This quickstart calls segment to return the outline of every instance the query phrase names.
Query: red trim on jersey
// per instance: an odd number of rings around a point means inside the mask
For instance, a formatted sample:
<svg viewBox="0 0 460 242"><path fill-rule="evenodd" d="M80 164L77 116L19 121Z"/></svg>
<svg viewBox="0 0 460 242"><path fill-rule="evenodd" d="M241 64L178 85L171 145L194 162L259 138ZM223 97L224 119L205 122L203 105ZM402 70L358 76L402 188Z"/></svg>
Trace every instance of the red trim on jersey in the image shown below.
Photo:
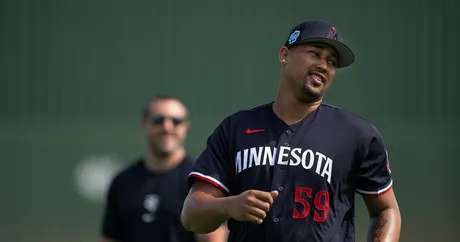
<svg viewBox="0 0 460 242"><path fill-rule="evenodd" d="M223 187L214 181L208 178L201 176L197 174L191 174L190 173L189 178L194 178L204 181L213 185L223 192L224 194L228 194L228 191Z"/></svg>
<svg viewBox="0 0 460 242"><path fill-rule="evenodd" d="M377 197L381 196L385 194L392 189L393 185L392 183L391 185L386 188L384 188L386 189L381 191L377 193L368 194L370 193L361 193L357 191L360 195L372 197Z"/></svg>

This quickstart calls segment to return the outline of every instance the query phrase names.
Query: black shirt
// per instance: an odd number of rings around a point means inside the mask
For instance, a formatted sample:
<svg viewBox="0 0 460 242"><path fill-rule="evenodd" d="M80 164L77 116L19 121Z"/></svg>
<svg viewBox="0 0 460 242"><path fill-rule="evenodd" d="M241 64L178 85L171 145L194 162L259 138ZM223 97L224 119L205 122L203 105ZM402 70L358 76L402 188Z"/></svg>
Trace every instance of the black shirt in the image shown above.
<svg viewBox="0 0 460 242"><path fill-rule="evenodd" d="M188 193L187 177L191 170L194 162L189 158L185 158L175 169L164 173L153 173L147 170L142 159L129 166L119 173L113 180L109 188L103 220L102 232L104 236L116 239L121 242L195 242L194 234L185 230L182 225L180 220L180 216L184 201Z"/></svg>
<svg viewBox="0 0 460 242"><path fill-rule="evenodd" d="M390 190L392 182L386 150L381 135L372 124L357 116L337 107L326 104L322 104L304 120L293 125L288 125L276 116L272 109L272 102L249 110L240 111L225 118L208 139L206 148L196 160L194 170L189 176L190 185L196 179L208 181L229 195L236 195L251 189L266 191L279 190L279 195L275 200L263 224L259 225L253 223L230 220L228 226L230 230L229 241L241 242L258 241L295 242L299 241L344 242L354 241L354 219L355 193L378 196Z"/></svg>

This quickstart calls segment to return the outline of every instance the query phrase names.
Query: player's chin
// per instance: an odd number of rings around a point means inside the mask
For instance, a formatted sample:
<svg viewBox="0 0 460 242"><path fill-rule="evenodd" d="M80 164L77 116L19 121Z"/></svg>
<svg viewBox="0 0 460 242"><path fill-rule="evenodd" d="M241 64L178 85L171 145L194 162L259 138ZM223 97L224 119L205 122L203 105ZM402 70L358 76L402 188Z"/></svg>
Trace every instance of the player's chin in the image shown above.
<svg viewBox="0 0 460 242"><path fill-rule="evenodd" d="M321 98L323 94L323 86L320 87L316 86L309 85L307 84L303 89L305 95L309 97L309 99L311 98L316 100L317 99Z"/></svg>

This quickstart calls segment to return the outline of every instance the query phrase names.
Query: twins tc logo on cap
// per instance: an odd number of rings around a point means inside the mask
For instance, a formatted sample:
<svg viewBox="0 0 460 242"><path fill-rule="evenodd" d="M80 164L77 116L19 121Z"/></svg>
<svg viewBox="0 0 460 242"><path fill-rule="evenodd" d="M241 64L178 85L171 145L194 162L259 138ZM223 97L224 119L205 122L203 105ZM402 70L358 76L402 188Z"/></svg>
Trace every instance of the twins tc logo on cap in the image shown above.
<svg viewBox="0 0 460 242"><path fill-rule="evenodd" d="M296 42L296 41L300 34L300 32L301 31L297 30L293 32L289 37L288 43L291 44L295 42Z"/></svg>
<svg viewBox="0 0 460 242"><path fill-rule="evenodd" d="M337 40L337 34L336 29L335 27L331 27L328 31L326 38Z"/></svg>

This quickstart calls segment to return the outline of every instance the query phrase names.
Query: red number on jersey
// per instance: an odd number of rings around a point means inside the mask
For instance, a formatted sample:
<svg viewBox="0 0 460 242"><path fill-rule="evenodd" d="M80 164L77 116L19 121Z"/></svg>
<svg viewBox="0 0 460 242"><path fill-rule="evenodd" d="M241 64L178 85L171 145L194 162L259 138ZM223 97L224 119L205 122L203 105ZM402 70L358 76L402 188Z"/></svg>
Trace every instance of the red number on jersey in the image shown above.
<svg viewBox="0 0 460 242"><path fill-rule="evenodd" d="M329 195L327 191L320 191L314 195L314 200L313 198L314 205L316 209L314 212L314 222L324 222L327 218L329 210ZM301 214L295 207L293 213L293 218L300 219L307 218L310 213L310 203L305 199L304 199L302 194L305 194L310 201L312 197L312 189L303 187L296 187L295 191L294 202L299 203L304 207Z"/></svg>
<svg viewBox="0 0 460 242"><path fill-rule="evenodd" d="M303 208L303 212L301 213L295 208L294 207L293 214L293 218L300 219L306 218L309 215L310 211L310 206L308 202L302 198L302 194L304 193L308 196L307 197L311 198L311 194L312 190L311 188L297 187L296 186L295 193L294 202L302 204Z"/></svg>

